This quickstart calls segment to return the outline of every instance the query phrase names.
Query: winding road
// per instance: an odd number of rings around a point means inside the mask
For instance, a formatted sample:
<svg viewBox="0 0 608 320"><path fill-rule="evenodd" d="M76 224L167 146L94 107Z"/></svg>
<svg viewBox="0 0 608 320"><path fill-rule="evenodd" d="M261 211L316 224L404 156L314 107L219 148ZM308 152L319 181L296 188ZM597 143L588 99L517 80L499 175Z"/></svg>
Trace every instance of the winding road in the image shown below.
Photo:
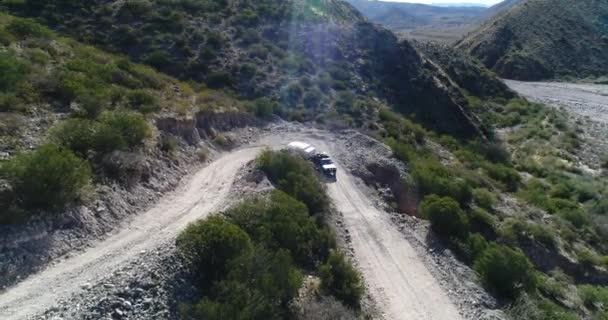
<svg viewBox="0 0 608 320"><path fill-rule="evenodd" d="M133 219L127 227L82 253L58 262L39 273L31 276L0 295L0 319L31 319L55 306L59 300L82 292L87 284L100 282L103 278L141 253L155 248L168 241L174 241L177 233L189 223L215 212L226 202L238 169L254 158L263 147L280 148L289 140L302 139L332 151L333 143L300 133L271 134L256 145L244 148L225 154L184 181L180 187L165 196L155 207ZM372 202L361 189L355 178L338 163L338 173L337 182L328 185L328 191L337 209L343 213L345 226L351 236L355 259L364 277L370 293L385 314L385 319L400 319L456 320L461 319L458 310L425 266L421 258L410 244L390 221L388 215L375 208Z"/></svg>

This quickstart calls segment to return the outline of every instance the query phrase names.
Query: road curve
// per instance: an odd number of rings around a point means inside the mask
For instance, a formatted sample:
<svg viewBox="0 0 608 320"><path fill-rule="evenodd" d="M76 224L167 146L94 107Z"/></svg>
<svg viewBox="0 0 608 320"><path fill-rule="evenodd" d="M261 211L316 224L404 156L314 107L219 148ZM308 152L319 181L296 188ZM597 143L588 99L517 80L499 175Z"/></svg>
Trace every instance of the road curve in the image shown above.
<svg viewBox="0 0 608 320"><path fill-rule="evenodd" d="M227 199L230 188L240 167L254 158L264 145L277 148L291 139L302 138L302 134L286 133L262 141L259 146L242 149L226 154L198 172L176 190L167 195L152 209L138 216L121 231L83 253L57 263L23 281L0 295L0 319L30 319L55 306L59 300L81 292L87 283L97 283L144 250L150 250L167 241L173 241L178 232L188 224L217 210ZM355 177L344 171L338 162L339 172L337 182L328 185L328 191L336 206L344 215L345 226L351 237L354 254L371 294L379 304L387 319L460 320L459 312L424 265L421 258L409 243L390 221L387 214L380 212L360 188ZM330 143L310 138L309 141L332 151Z"/></svg>
<svg viewBox="0 0 608 320"><path fill-rule="evenodd" d="M167 241L172 241L178 232L191 222L204 217L215 210L225 201L237 171L248 161L254 158L260 148L246 148L225 155L199 171L187 182L166 196L153 208L135 218L125 228L104 241L80 254L57 263L21 282L0 295L0 319L30 319L53 307L60 299L64 299L83 290L83 286L89 283L96 283L145 250L150 250Z"/></svg>

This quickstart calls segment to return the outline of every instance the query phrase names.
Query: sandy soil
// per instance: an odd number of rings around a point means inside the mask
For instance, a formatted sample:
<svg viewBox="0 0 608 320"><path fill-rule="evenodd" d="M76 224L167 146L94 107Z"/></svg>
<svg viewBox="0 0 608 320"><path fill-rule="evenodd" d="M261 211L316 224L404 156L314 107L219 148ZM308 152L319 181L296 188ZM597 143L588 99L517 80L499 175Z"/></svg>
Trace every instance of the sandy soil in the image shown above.
<svg viewBox="0 0 608 320"><path fill-rule="evenodd" d="M80 293L89 285L98 283L106 276L132 260L174 239L177 233L189 223L219 209L227 200L232 183L239 168L252 159L263 148L268 146L278 148L288 141L303 138L332 152L333 142L327 135L286 132L279 134L275 132L254 145L226 154L188 179L175 191L167 195L152 209L135 218L127 227L104 241L82 253L57 263L23 281L0 295L0 319L24 319L33 318L52 308L61 300ZM378 210L364 191L359 181L338 163L338 181L328 185L328 190L337 209L343 213L345 227L350 233L354 257L364 277L371 295L384 311L386 319L461 319L459 312L433 276L425 266L423 260L390 220L390 216Z"/></svg>

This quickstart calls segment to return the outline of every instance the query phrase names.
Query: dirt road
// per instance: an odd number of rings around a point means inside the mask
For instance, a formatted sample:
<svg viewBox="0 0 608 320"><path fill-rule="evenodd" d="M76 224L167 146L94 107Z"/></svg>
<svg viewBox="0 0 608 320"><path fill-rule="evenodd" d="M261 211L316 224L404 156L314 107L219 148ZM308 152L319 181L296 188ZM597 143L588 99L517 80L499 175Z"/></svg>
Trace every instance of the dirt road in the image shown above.
<svg viewBox="0 0 608 320"><path fill-rule="evenodd" d="M0 319L30 319L55 306L59 300L80 293L87 284L99 282L105 276L138 255L168 241L173 241L177 233L189 223L217 210L225 201L238 169L253 158L264 145L279 147L289 140L302 137L301 134L275 134L254 147L245 148L226 154L208 166L202 169L175 191L165 197L152 209L137 217L121 231L83 253L58 263L27 279L0 295ZM391 223L387 215L376 209L360 187L356 180L338 164L339 170L337 182L329 185L328 190L337 208L344 214L345 224L350 233L355 257L373 296L386 314L386 319L460 319L459 312L424 265L418 254ZM326 141L311 141L310 141L331 150L332 144Z"/></svg>

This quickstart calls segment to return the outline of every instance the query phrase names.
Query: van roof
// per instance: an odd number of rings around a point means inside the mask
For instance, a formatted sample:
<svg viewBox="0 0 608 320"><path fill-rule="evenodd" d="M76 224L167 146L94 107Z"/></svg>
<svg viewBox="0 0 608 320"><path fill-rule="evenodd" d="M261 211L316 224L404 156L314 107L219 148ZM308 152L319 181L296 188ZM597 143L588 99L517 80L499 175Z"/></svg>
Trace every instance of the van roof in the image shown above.
<svg viewBox="0 0 608 320"><path fill-rule="evenodd" d="M303 142L295 141L290 143L289 142L288 146L294 148L301 149L305 150L311 147L309 144Z"/></svg>

